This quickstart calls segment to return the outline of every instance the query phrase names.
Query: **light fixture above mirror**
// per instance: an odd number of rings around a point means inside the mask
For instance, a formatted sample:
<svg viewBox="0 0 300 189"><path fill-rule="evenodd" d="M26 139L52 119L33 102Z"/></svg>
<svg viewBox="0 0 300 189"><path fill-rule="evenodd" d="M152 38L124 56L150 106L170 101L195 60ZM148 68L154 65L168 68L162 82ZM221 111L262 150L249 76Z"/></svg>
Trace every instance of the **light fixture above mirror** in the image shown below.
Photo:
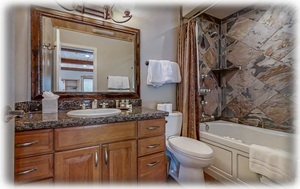
<svg viewBox="0 0 300 189"><path fill-rule="evenodd" d="M97 4L94 2L90 3L92 2L85 1L80 3L75 3L77 2L73 1L72 5L64 5L60 2L57 0L56 1L56 3L65 10L70 11L75 11L79 12L83 14L88 14L99 17L105 20L111 20L116 23L124 23L129 21L132 17L130 10L127 9L121 10L122 18L121 20L116 19L114 15L114 13L117 13L114 10L115 4L111 5L105 5ZM68 7L71 6L70 8Z"/></svg>

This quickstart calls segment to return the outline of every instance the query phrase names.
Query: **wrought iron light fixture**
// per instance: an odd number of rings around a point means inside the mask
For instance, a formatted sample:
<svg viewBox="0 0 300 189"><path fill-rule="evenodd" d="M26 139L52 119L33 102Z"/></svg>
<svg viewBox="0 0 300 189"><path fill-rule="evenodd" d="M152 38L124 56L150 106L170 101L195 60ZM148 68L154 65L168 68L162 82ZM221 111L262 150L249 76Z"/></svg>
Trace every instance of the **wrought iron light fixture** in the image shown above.
<svg viewBox="0 0 300 189"><path fill-rule="evenodd" d="M129 21L132 17L131 13L128 9L123 12L123 16L122 17L126 20L120 20L120 21L113 18L113 11L114 5L110 6L108 5L104 5L104 6L88 3L77 4L73 2L72 7L73 8L69 8L64 5L63 5L56 0L56 3L65 10L70 11L75 11L79 12L83 14L88 14L102 18L106 20L107 20L111 19L113 22L118 23L124 23Z"/></svg>

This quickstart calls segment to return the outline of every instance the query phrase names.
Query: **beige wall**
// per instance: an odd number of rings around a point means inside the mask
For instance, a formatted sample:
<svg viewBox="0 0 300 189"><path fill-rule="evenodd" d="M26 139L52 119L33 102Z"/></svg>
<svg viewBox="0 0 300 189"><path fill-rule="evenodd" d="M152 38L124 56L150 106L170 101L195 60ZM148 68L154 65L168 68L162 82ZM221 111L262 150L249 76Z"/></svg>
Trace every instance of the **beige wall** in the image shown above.
<svg viewBox="0 0 300 189"><path fill-rule="evenodd" d="M171 102L173 105L173 111L176 106L176 84L168 84L161 86L163 87L156 88L146 85L147 71L147 67L144 62L150 59L162 59L166 60L177 61L177 40L179 21L179 7L161 6L140 6L135 7L136 13L137 15L128 25L140 29L141 33L141 59L140 57L141 64L140 68L141 78L141 95L143 106L151 108L156 108L156 104L162 102Z"/></svg>
<svg viewBox="0 0 300 189"><path fill-rule="evenodd" d="M154 88L146 85L147 69L145 62L150 59L165 59L173 61L177 61L177 37L179 22L179 7L168 7L160 5L161 6L136 6L133 12L134 17L128 22L122 25L138 28L141 32L140 61L141 65L140 68L141 82L140 86L141 90L141 97L143 102L143 106L151 108L155 108L157 103L162 102L171 102L175 108L176 104L176 84L167 84L158 88ZM30 29L29 12L23 14L23 17L19 18L20 25L15 29L21 31L20 39L16 43L22 45L22 52L18 53L19 61L16 61L16 75L15 79L16 83L16 102L30 100L30 70L27 69L30 64L26 57L30 55L29 47L30 33L25 32ZM54 5L53 8L61 9ZM23 69L17 69L17 67L25 68Z"/></svg>
<svg viewBox="0 0 300 189"><path fill-rule="evenodd" d="M28 6L23 8L18 8L18 11L15 11L16 15L14 20L15 26L15 63L15 81L14 85L15 91L15 102L25 101L30 100L31 92L31 78L30 63L29 65L30 59L30 17L29 10Z"/></svg>

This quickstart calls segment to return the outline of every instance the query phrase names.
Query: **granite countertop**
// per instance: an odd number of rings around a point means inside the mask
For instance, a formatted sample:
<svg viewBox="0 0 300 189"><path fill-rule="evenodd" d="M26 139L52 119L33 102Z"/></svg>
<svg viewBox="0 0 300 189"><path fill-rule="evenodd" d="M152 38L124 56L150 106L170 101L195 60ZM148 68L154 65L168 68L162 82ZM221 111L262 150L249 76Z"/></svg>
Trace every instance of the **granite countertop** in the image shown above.
<svg viewBox="0 0 300 189"><path fill-rule="evenodd" d="M57 113L44 114L41 112L28 112L24 117L15 119L15 131L22 131L40 129L44 129L64 127L82 126L89 125L94 125L107 123L118 122L129 121L149 119L162 118L168 116L168 112L141 107L133 107L132 112L124 110L118 115L109 116L96 118L73 118L66 115L69 110L64 110Z"/></svg>

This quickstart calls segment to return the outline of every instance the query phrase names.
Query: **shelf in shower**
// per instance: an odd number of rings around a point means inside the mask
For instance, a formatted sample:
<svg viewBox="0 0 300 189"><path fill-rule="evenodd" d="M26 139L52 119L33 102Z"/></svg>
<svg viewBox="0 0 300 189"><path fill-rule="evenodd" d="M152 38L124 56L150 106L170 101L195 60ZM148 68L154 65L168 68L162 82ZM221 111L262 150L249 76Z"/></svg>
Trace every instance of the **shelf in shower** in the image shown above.
<svg viewBox="0 0 300 189"><path fill-rule="evenodd" d="M232 67L224 68L215 68L211 69L212 72L215 76L217 78L219 87L226 87L227 85L227 81L230 80L231 77L236 74L237 71L242 70L240 66L230 66Z"/></svg>

